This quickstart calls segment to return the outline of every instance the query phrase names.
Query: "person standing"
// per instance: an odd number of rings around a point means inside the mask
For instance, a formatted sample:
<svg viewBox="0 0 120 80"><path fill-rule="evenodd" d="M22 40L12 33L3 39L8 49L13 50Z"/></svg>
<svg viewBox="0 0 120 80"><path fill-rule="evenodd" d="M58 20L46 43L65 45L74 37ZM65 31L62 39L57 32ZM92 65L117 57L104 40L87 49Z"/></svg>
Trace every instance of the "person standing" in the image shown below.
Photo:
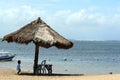
<svg viewBox="0 0 120 80"><path fill-rule="evenodd" d="M17 69L18 70L17 74L20 74L21 72L21 60L18 60Z"/></svg>

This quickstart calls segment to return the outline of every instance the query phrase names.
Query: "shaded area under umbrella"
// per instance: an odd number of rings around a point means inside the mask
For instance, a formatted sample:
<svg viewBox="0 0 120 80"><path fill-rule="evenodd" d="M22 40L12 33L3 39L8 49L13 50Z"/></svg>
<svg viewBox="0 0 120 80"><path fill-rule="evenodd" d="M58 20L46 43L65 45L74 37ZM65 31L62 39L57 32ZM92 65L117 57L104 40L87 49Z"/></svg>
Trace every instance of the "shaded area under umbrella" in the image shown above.
<svg viewBox="0 0 120 80"><path fill-rule="evenodd" d="M52 46L56 46L58 48L68 49L72 47L73 45L74 44L70 41L66 39L59 34L55 31L48 25L42 20L41 21L40 17L37 17L39 18L26 25L20 29L3 37L3 41L12 42L14 42L22 44L27 44L31 42L33 42L35 45L35 51L34 66L34 74L36 74L36 71L38 63L39 47L39 46L43 47L48 48Z"/></svg>

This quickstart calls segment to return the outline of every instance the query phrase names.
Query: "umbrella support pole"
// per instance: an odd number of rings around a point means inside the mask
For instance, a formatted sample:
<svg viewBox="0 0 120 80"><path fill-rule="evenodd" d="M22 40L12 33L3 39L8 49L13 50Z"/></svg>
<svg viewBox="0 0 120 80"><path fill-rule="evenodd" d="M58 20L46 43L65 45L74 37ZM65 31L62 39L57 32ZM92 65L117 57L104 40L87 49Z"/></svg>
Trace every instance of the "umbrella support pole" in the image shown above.
<svg viewBox="0 0 120 80"><path fill-rule="evenodd" d="M39 44L38 46L36 42L35 47L35 51L34 64L34 73L36 76L37 72L38 62L39 50Z"/></svg>

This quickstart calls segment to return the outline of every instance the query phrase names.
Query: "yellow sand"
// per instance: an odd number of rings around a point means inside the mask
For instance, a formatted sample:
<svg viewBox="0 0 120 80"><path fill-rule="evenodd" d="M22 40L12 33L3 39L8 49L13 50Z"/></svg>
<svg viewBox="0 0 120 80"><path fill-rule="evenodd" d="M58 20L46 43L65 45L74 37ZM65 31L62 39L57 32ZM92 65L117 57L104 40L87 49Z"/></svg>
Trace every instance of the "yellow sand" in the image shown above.
<svg viewBox="0 0 120 80"><path fill-rule="evenodd" d="M89 75L79 76L39 76L25 75L18 75L17 76L16 71L12 70L6 70L8 69L4 70L6 69L0 69L0 80L120 80L120 74L114 74L110 75L112 74L102 75L91 75L87 76Z"/></svg>

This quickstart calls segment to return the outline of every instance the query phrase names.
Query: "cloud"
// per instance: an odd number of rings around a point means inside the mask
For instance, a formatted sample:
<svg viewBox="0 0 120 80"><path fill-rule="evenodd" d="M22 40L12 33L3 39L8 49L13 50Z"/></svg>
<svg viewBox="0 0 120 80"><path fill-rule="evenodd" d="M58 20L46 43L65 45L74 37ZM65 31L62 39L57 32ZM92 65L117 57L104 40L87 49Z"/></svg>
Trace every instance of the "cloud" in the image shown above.
<svg viewBox="0 0 120 80"><path fill-rule="evenodd" d="M120 39L116 36L119 35L120 35L120 32L117 30L120 30L120 22L119 24L120 15L118 14L107 15L103 13L99 13L93 10L85 9L83 9L77 12L67 11L61 11L57 13L56 13L54 17L57 18L54 22L55 22L54 24L58 23L57 24L58 29L60 29L63 31L58 30L62 33L62 31L65 32L67 32L65 36L69 36L71 38L74 36L76 39L90 40L94 39L93 40L116 40ZM71 36L72 34L73 36ZM61 20L63 21L60 21Z"/></svg>
<svg viewBox="0 0 120 80"><path fill-rule="evenodd" d="M27 24L25 23L29 23L31 20L35 19L40 16L44 16L45 15L45 11L41 10L34 9L29 6L24 6L26 5L22 6L21 6L13 8L4 9L0 8L0 13L1 11L0 15L1 19L0 18L0 23L2 28L0 30L1 36L2 36L8 33L8 32L12 32L16 30L25 25Z"/></svg>
<svg viewBox="0 0 120 80"><path fill-rule="evenodd" d="M119 21L120 17L120 15L117 11L117 9L115 12L115 9L113 14L107 14L99 11L99 9L95 7L90 7L92 8L85 8L80 10L76 12L72 12L68 14L66 21L66 22L70 27L70 25L75 26L80 26L78 27L82 26L87 27L92 27L90 26L94 27L97 26L95 27L100 27L115 26L119 26L120 25Z"/></svg>
<svg viewBox="0 0 120 80"><path fill-rule="evenodd" d="M10 8L2 10L4 9L0 9L1 14L0 12L1 22L5 23L3 24L8 23L13 23L11 24L17 23L21 23L19 22L24 23L25 20L25 23L27 19L28 20L32 18L39 17L37 16L42 16L46 13L44 11L40 10L33 9L29 6L22 6L15 8Z"/></svg>
<svg viewBox="0 0 120 80"><path fill-rule="evenodd" d="M115 37L115 35L120 34L118 30L120 30L119 25L120 25L119 21L120 17L120 14L106 15L103 13L97 12L97 8L94 7L90 8L85 8L78 11L74 12L70 10L60 10L53 12L55 13L50 13L48 10L38 9L31 6L25 5L20 6L7 8L6 9L0 8L0 18L1 16L0 23L2 28L0 30L1 36L2 36L8 33L16 30L20 28L30 22L38 17L40 17L53 28L58 32L64 36L73 39L93 39L117 39L117 37ZM111 35L113 36L110 36Z"/></svg>

